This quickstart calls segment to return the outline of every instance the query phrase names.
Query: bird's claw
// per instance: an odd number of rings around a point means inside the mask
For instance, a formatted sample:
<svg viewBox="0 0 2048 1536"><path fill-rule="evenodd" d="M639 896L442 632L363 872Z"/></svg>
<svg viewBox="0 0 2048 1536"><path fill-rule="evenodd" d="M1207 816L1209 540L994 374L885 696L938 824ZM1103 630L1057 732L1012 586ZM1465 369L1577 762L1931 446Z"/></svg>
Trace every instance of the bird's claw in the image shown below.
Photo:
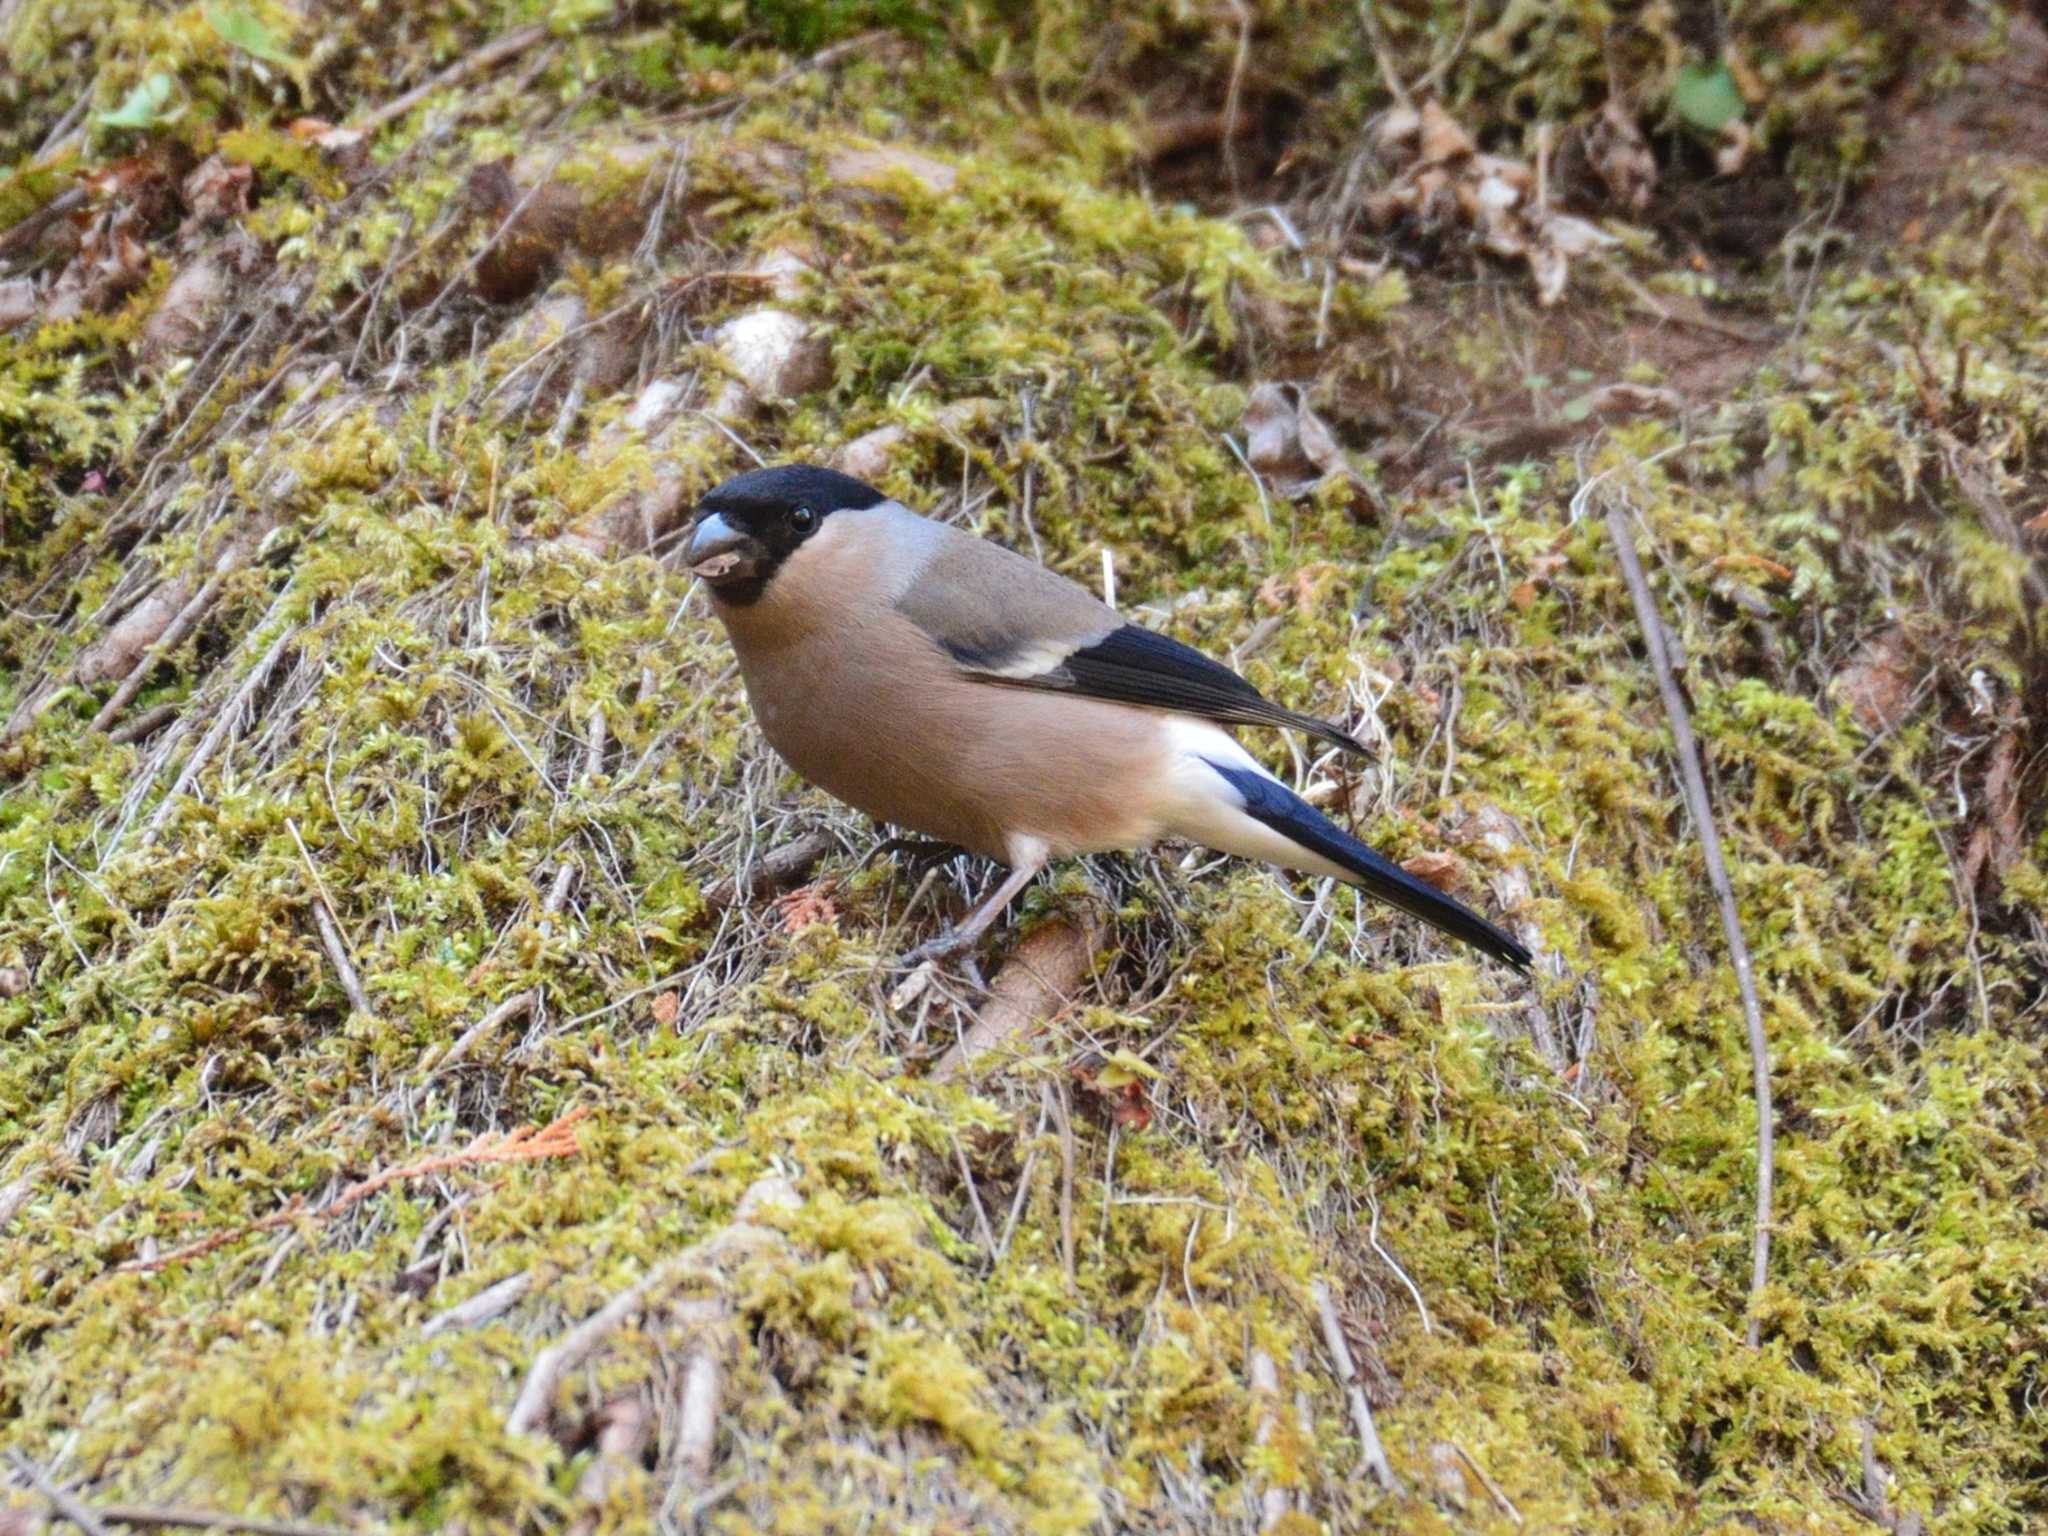
<svg viewBox="0 0 2048 1536"><path fill-rule="evenodd" d="M977 935L948 931L898 956L893 968L904 976L889 996L891 1007L899 1010L914 1002L927 990L944 960L953 960L964 977L976 991L986 993L988 989L976 957Z"/></svg>

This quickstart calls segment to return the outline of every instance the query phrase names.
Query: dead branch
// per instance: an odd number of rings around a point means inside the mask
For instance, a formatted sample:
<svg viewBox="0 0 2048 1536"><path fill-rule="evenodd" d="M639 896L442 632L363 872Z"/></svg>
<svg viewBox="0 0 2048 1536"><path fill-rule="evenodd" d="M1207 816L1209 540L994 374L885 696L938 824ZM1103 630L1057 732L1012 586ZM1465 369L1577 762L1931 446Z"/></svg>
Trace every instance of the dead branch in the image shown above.
<svg viewBox="0 0 2048 1536"><path fill-rule="evenodd" d="M154 706L110 733L110 741L116 744L127 744L142 741L175 719L179 712L179 706L171 702Z"/></svg>
<svg viewBox="0 0 2048 1536"><path fill-rule="evenodd" d="M641 1316L653 1302L686 1278L698 1276L722 1281L719 1264L765 1248L778 1248L785 1242L780 1233L751 1219L767 1207L792 1208L800 1202L793 1185L777 1174L758 1179L743 1197L730 1224L658 1265L536 1356L505 1424L508 1434L537 1433L552 1417L562 1383L617 1331ZM727 1311L723 1299L694 1305L711 1310L698 1322L724 1318Z"/></svg>
<svg viewBox="0 0 2048 1536"><path fill-rule="evenodd" d="M144 1505L109 1505L95 1507L93 1512L103 1521L146 1529L183 1529L249 1533L253 1536L355 1536L346 1528L327 1525L180 1507Z"/></svg>
<svg viewBox="0 0 2048 1536"><path fill-rule="evenodd" d="M145 827L145 841L152 841L167 822L177 802L224 743L256 693L260 691L288 647L299 635L301 627L293 624L284 629L238 687L181 769L177 777Z"/></svg>
<svg viewBox="0 0 2048 1536"><path fill-rule="evenodd" d="M50 1478L40 1465L18 1449L10 1448L7 1453L9 1460L33 1485L61 1516L76 1525L89 1536L110 1536L96 1512L66 1492Z"/></svg>
<svg viewBox="0 0 2048 1536"><path fill-rule="evenodd" d="M1056 919L1041 925L1024 939L994 979L989 997L965 1035L939 1059L931 1074L935 1081L949 1081L964 1072L983 1054L998 1047L1020 1042L1065 1009L1088 974L1091 962L1102 941L1106 923L1092 908L1084 917Z"/></svg>
<svg viewBox="0 0 2048 1536"><path fill-rule="evenodd" d="M1731 956L1743 1008L1752 1067L1757 1124L1758 1161L1753 1224L1752 1269L1745 1340L1751 1349L1759 1345L1762 1320L1759 1308L1768 1277L1774 1170L1774 1130L1769 1053L1751 961L1722 851L1697 744L1667 646L1662 621L1635 548L1626 510L1617 500L1607 505L1605 520L1635 611L1673 736L1684 799L1697 836ZM1597 480L1582 488L1574 504L1587 495Z"/></svg>
<svg viewBox="0 0 2048 1536"><path fill-rule="evenodd" d="M1526 1523L1524 1517L1506 1493L1477 1460L1462 1444L1452 1443L1452 1450L1491 1497L1502 1513L1506 1515L1518 1529Z"/></svg>
<svg viewBox="0 0 2048 1536"><path fill-rule="evenodd" d="M534 1283L532 1271L522 1271L495 1283L473 1296L437 1314L421 1326L421 1339L429 1339L445 1332L464 1331L490 1322L508 1310L526 1295Z"/></svg>
<svg viewBox="0 0 2048 1536"><path fill-rule="evenodd" d="M1359 1375L1339 1320L1330 1288L1326 1281L1317 1279L1312 1289L1325 1340L1341 1386L1345 1391L1355 1429L1360 1442L1362 1461L1382 1487L1391 1492L1400 1493L1401 1486L1385 1456Z"/></svg>
<svg viewBox="0 0 2048 1536"><path fill-rule="evenodd" d="M1895 1508L1888 1497L1890 1479L1886 1470L1876 1459L1874 1444L1874 1424L1869 1420L1857 1420L1861 1435L1860 1451L1862 1482L1860 1489L1835 1491L1839 1500L1881 1530L1896 1536L1921 1536L1924 1518L1916 1511L1902 1511Z"/></svg>
<svg viewBox="0 0 2048 1536"><path fill-rule="evenodd" d="M521 28L505 34L455 62L427 81L350 123L349 129L371 135L404 115L433 93L459 85L490 70L541 42L549 35L545 23Z"/></svg>
<svg viewBox="0 0 2048 1536"><path fill-rule="evenodd" d="M16 250L28 245L54 224L87 201L88 191L84 186L74 186L56 195L38 209L4 231L0 231L0 257L11 256Z"/></svg>
<svg viewBox="0 0 2048 1536"><path fill-rule="evenodd" d="M717 1418L724 1392L724 1365L719 1351L709 1337L700 1337L687 1359L681 1396L676 1454L676 1479L695 1497L708 1487L715 1449Z"/></svg>
<svg viewBox="0 0 2048 1536"><path fill-rule="evenodd" d="M343 938L329 897L294 821L287 817L287 825L295 844L315 887L314 916L324 950L337 974L338 980L354 1011L369 1018L373 1013Z"/></svg>
<svg viewBox="0 0 2048 1536"><path fill-rule="evenodd" d="M211 607L221 589L223 577L217 572L179 609L154 642L131 665L116 690L94 717L89 729L103 732L143 687L157 664L173 652Z"/></svg>
<svg viewBox="0 0 2048 1536"><path fill-rule="evenodd" d="M432 1067L434 1074L447 1070L464 1059L479 1041L493 1034L506 1024L530 1014L539 1002L537 989L527 989L503 1000L463 1033Z"/></svg>
<svg viewBox="0 0 2048 1536"><path fill-rule="evenodd" d="M1264 1349L1255 1347L1251 1352L1248 1373L1258 1415L1253 1436L1254 1446L1265 1447L1274 1436L1279 1420L1281 1397L1276 1365L1272 1358ZM1272 1530L1291 1510L1291 1499L1286 1489L1276 1486L1264 1488L1259 1497L1260 1530Z"/></svg>
<svg viewBox="0 0 2048 1536"><path fill-rule="evenodd" d="M1075 1282L1074 1203L1075 1151L1071 1120L1066 1101L1066 1086L1063 1080L1060 1086L1044 1085L1045 1103L1055 1116L1062 1162L1059 1204L1062 1270L1070 1291Z"/></svg>
<svg viewBox="0 0 2048 1536"><path fill-rule="evenodd" d="M730 876L715 883L704 891L703 899L709 908L720 909L748 901L756 901L802 883L814 868L835 846L834 840L823 832L809 832L777 847L753 863L742 875Z"/></svg>

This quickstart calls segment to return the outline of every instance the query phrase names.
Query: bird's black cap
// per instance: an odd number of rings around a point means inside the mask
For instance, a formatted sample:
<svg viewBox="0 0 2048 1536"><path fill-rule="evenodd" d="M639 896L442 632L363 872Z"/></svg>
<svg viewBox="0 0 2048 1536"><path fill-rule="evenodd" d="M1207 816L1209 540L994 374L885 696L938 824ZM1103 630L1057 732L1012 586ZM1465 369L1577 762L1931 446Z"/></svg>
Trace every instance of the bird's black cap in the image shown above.
<svg viewBox="0 0 2048 1536"><path fill-rule="evenodd" d="M851 476L820 466L789 464L753 470L728 479L709 491L699 502L699 513L714 511L726 514L779 511L805 505L821 516L840 510L865 510L887 499L880 491Z"/></svg>

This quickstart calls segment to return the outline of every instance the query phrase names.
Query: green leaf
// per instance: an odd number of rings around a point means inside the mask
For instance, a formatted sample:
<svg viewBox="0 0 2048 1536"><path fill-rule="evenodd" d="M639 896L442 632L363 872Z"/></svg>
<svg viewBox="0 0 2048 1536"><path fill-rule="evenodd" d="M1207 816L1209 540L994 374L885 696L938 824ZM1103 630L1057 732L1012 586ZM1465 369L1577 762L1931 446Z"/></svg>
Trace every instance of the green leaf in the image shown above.
<svg viewBox="0 0 2048 1536"><path fill-rule="evenodd" d="M299 61L279 41L262 21L249 9L239 6L217 6L206 9L205 19L214 32L229 44L289 72L296 73L300 67Z"/></svg>
<svg viewBox="0 0 2048 1536"><path fill-rule="evenodd" d="M1141 1079L1157 1079L1160 1075L1158 1071L1130 1050L1121 1049L1108 1054L1095 1079L1097 1086L1110 1090L1120 1090Z"/></svg>
<svg viewBox="0 0 2048 1536"><path fill-rule="evenodd" d="M1716 134L1729 122L1741 116L1745 106L1732 74L1724 63L1716 62L1707 66L1686 64L1679 69L1673 88L1673 106L1686 123L1708 134Z"/></svg>
<svg viewBox="0 0 2048 1536"><path fill-rule="evenodd" d="M113 111L99 114L97 119L100 124L107 127L146 130L175 118L182 111L165 111L176 95L176 81L172 75L161 71L150 75L132 89L119 107Z"/></svg>

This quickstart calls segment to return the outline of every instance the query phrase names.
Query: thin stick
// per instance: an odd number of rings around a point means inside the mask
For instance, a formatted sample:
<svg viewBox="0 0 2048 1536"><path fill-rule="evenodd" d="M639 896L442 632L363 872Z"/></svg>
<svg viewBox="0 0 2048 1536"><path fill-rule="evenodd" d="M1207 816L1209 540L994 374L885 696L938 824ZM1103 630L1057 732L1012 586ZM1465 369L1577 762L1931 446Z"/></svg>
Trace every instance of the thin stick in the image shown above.
<svg viewBox="0 0 2048 1536"><path fill-rule="evenodd" d="M1262 1448L1268 1445L1277 1431L1281 1399L1276 1364L1263 1348L1253 1348L1247 1373L1259 1414L1253 1436L1254 1445ZM1259 1493L1260 1529L1265 1532L1277 1525L1291 1510L1291 1498L1286 1488L1270 1484Z"/></svg>
<svg viewBox="0 0 2048 1536"><path fill-rule="evenodd" d="M1356 1366L1343 1333L1328 1282L1317 1279L1312 1288L1326 1344L1346 1394L1365 1465L1384 1489L1398 1493L1401 1487L1386 1458Z"/></svg>
<svg viewBox="0 0 2048 1536"><path fill-rule="evenodd" d="M174 703L165 703L154 706L110 733L110 742L117 744L128 744L146 739L178 716L180 706Z"/></svg>
<svg viewBox="0 0 2048 1536"><path fill-rule="evenodd" d="M1414 110L1414 98L1403 82L1395 66L1375 9L1377 0L1359 0L1358 7L1362 24L1383 78L1398 106L1405 110Z"/></svg>
<svg viewBox="0 0 2048 1536"><path fill-rule="evenodd" d="M995 1246L995 1239L979 1194L978 1188L962 1145L957 1135L951 1135L951 1140L957 1164L969 1195L979 1239L984 1250L993 1253Z"/></svg>
<svg viewBox="0 0 2048 1536"><path fill-rule="evenodd" d="M307 870L315 885L314 916L323 946L353 1009L368 1018L373 1013L341 934L328 894L293 819L287 817L287 825Z"/></svg>
<svg viewBox="0 0 2048 1536"><path fill-rule="evenodd" d="M527 989L504 999L461 1035L433 1067L433 1072L438 1074L462 1061L480 1040L490 1035L506 1024L530 1013L538 1001L537 989Z"/></svg>
<svg viewBox="0 0 2048 1536"><path fill-rule="evenodd" d="M751 1220L753 1212L768 1203L786 1207L796 1201L795 1193L772 1175L757 1181L744 1197L731 1225L658 1263L639 1280L613 1296L604 1305L535 1356L504 1426L508 1434L529 1434L538 1431L552 1415L557 1394L565 1378L583 1364L613 1333L643 1312L652 1299L691 1275L723 1283L717 1266L719 1259L743 1248L757 1235L768 1243L781 1244L782 1235ZM676 1305L674 1311L707 1326L727 1320L730 1310L723 1299L701 1299Z"/></svg>
<svg viewBox="0 0 2048 1536"><path fill-rule="evenodd" d="M1745 1341L1751 1349L1760 1343L1761 1318L1758 1309L1768 1276L1774 1173L1774 1128L1769 1057L1750 953L1745 941L1708 794L1697 743L1667 648L1662 622L1637 553L1624 508L1617 501L1606 508L1606 522L1635 610L1672 732L1686 806L1700 845L1734 968L1745 1016L1757 1119L1758 1160L1753 1225L1752 1268Z"/></svg>
<svg viewBox="0 0 2048 1536"><path fill-rule="evenodd" d="M549 36L546 24L535 24L506 34L452 64L432 78L350 124L351 128L372 134L403 115L434 92L460 84L527 50Z"/></svg>
<svg viewBox="0 0 2048 1536"><path fill-rule="evenodd" d="M16 248L27 245L58 220L86 202L88 194L83 187L72 187L54 197L40 208L0 234L0 256L11 255Z"/></svg>
<svg viewBox="0 0 2048 1536"><path fill-rule="evenodd" d="M283 630L236 690L184 765L145 827L145 842L152 840L168 820L178 801L226 739L243 709L266 682L285 650L300 633L300 626L292 625Z"/></svg>
<svg viewBox="0 0 2048 1536"><path fill-rule="evenodd" d="M1519 1510L1508 1496L1465 1447L1453 1441L1452 1448L1468 1469L1475 1475L1503 1513L1507 1515L1519 1529L1525 1522Z"/></svg>
<svg viewBox="0 0 2048 1536"><path fill-rule="evenodd" d="M816 865L836 844L824 833L810 832L779 846L756 861L743 878L736 876L724 878L705 890L703 898L707 906L718 908L731 906L744 900L757 899L802 882Z"/></svg>
<svg viewBox="0 0 2048 1536"><path fill-rule="evenodd" d="M692 1495L700 1494L707 1487L715 1453L718 1419L724 1395L724 1370L717 1339L700 1337L687 1358L678 1417L675 1458L677 1482Z"/></svg>
<svg viewBox="0 0 2048 1536"><path fill-rule="evenodd" d="M240 1515L224 1512L164 1506L136 1505L109 1505L95 1510L102 1520L144 1528L210 1530L253 1533L257 1536L355 1536L344 1527Z"/></svg>
<svg viewBox="0 0 2048 1536"><path fill-rule="evenodd" d="M1061 1184L1059 1193L1060 1245L1063 1274L1070 1289L1075 1281L1075 1255L1073 1231L1074 1175L1075 1158L1073 1132L1062 1085L1056 1089L1048 1085L1044 1090L1048 1107L1053 1111L1057 1125L1062 1162Z"/></svg>
<svg viewBox="0 0 2048 1536"><path fill-rule="evenodd" d="M442 1311L420 1326L419 1337L424 1340L432 1338L443 1332L467 1330L493 1320L518 1302L533 1286L533 1272L528 1269L507 1277L464 1301Z"/></svg>
<svg viewBox="0 0 2048 1536"><path fill-rule="evenodd" d="M279 1210L153 1257L132 1259L115 1266L113 1273L151 1272L208 1254L247 1236L293 1224L301 1218L316 1222L328 1220L390 1185L469 1166L505 1164L580 1155L582 1149L573 1128L589 1115L588 1106L579 1106L542 1127L524 1127L507 1134L487 1133L476 1138L467 1146L454 1152L431 1155L409 1164L388 1168L349 1186L327 1203L309 1210L297 1195Z"/></svg>
<svg viewBox="0 0 2048 1536"><path fill-rule="evenodd" d="M221 589L223 578L218 572L210 577L173 617L158 638L137 661L93 719L89 728L94 731L104 731L144 686L158 664L178 646L211 608Z"/></svg>
<svg viewBox="0 0 2048 1536"><path fill-rule="evenodd" d="M10 1448L7 1453L9 1460L21 1474L25 1476L62 1517L70 1521L91 1536L111 1536L96 1512L66 1492L52 1480L40 1465L18 1449Z"/></svg>

